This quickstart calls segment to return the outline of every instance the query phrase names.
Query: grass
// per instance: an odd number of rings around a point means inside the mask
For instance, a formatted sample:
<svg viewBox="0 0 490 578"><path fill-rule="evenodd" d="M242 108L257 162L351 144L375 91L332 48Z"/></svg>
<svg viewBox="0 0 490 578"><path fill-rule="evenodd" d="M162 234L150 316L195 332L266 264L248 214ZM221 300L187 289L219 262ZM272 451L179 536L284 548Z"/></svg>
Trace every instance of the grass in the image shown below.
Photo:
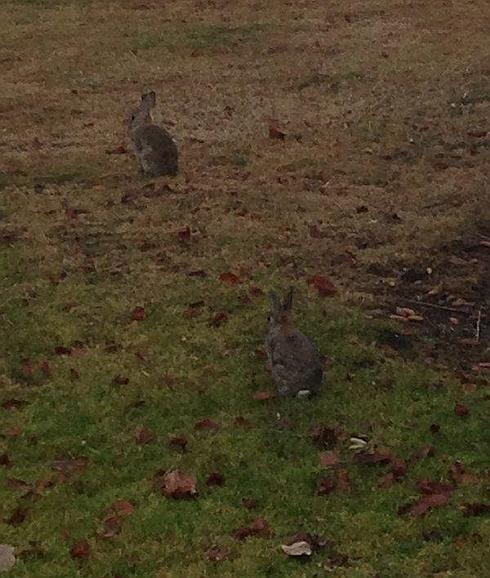
<svg viewBox="0 0 490 578"><path fill-rule="evenodd" d="M8 576L49 578L75 576L164 578L317 576L407 578L427 576L469 578L485 575L488 517L463 515L465 504L484 501L488 478L487 392L483 375L473 372L464 352L456 363L441 363L432 350L445 347L365 310L403 292L399 274L402 267L432 267L432 284L452 295L472 300L472 288L485 286L484 268L470 261L448 268L449 246L464 237L476 238L486 228L488 139L484 134L489 110L483 2L464 2L444 8L379 1L294 4L274 1L257 5L251 20L249 3L239 2L228 8L180 0L172 3L128 2L8 2L2 9L0 32L2 139L0 230L0 404L0 455L7 454L11 467L0 466L0 542L15 545L18 561ZM332 360L323 392L317 400L254 400L253 393L272 387L262 359L255 351L263 344L269 288L297 287L296 319ZM153 183L141 180L131 154L110 152L127 143L125 119L144 89L157 90L161 121L177 136L182 155L182 173L175 179ZM315 424L341 428L347 436L362 433L409 463L406 476L389 488L378 487L389 466L358 465L346 438L334 448L350 479L350 490L316 496L316 480L325 473L310 431ZM465 465L469 484L458 484L448 503L421 517L397 514L399 507L418 499L417 480L451 480L450 467L457 459ZM178 502L164 497L152 487L156 471L174 468L196 475L199 498ZM306 562L288 558L279 548L290 536L305 530L331 540L325 549ZM98 536L111 503L128 499L136 508L110 540ZM304 281L318 273L329 275L341 289L338 298L320 300ZM268 521L274 536L237 541L231 533L261 515ZM86 469L61 483L52 467L55 459L86 457ZM82 538L92 547L87 560L72 559L69 548ZM268 120L275 117L286 134L284 142L268 138ZM154 443L136 444L135 431L143 426L154 432ZM207 551L215 544L227 551L227 561L209 562ZM183 454L167 445L172 435L186 437L189 450ZM194 424L207 417L220 424L217 432L195 430ZM234 271L243 282L229 286L218 279L224 271ZM223 487L205 485L211 471L225 475ZM427 443L434 446L434 455L413 459ZM479 359L488 354L484 319ZM137 306L145 309L145 319L133 322L131 314ZM455 415L456 402L469 407L468 417ZM243 507L244 497L258 501L253 511ZM24 521L11 520L18 507L26 511ZM72 355L55 354L59 346L75 349ZM217 328L211 322L223 311L227 316ZM187 241L178 233L188 225L192 234ZM12 478L37 487L12 487Z"/></svg>

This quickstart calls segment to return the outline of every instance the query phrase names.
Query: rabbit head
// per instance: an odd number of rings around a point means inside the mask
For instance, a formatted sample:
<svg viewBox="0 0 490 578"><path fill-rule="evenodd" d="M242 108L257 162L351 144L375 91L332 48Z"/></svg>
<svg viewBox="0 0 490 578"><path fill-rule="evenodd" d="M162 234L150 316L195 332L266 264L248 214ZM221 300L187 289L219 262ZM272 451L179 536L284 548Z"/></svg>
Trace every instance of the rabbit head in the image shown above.
<svg viewBox="0 0 490 578"><path fill-rule="evenodd" d="M149 91L151 92L146 93L141 96L141 101L139 107L130 115L129 122L129 126L130 130L134 130L146 124L150 124L152 122L151 113L151 109L155 106L156 100L156 95L154 91Z"/></svg>
<svg viewBox="0 0 490 578"><path fill-rule="evenodd" d="M288 324L291 318L293 294L293 288L291 287L283 300L274 292L271 293L271 307L268 318L269 325L270 329L280 327Z"/></svg>

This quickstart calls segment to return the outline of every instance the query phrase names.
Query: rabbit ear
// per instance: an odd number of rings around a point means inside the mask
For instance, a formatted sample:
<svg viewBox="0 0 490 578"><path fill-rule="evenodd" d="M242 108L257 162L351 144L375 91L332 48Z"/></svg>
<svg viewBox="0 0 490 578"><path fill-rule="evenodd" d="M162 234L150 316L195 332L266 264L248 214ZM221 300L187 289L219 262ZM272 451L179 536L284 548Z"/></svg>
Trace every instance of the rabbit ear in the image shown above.
<svg viewBox="0 0 490 578"><path fill-rule="evenodd" d="M284 300L282 305L282 309L286 312L290 312L292 308L293 297L293 293L294 291L292 286L289 290Z"/></svg>

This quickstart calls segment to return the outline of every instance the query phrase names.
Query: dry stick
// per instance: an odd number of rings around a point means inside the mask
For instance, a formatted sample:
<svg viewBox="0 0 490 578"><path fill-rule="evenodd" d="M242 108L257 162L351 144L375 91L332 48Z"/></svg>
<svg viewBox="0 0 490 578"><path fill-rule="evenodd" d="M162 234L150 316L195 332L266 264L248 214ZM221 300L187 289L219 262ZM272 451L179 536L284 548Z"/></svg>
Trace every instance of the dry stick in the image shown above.
<svg viewBox="0 0 490 578"><path fill-rule="evenodd" d="M445 306L442 306L430 303L404 298L402 300L412 304L416 304L425 307L437 309L446 311L451 312L467 314L471 312L467 310L463 310Z"/></svg>
<svg viewBox="0 0 490 578"><path fill-rule="evenodd" d="M479 342L481 325L482 308L480 307L477 320L476 327L475 339L477 343Z"/></svg>

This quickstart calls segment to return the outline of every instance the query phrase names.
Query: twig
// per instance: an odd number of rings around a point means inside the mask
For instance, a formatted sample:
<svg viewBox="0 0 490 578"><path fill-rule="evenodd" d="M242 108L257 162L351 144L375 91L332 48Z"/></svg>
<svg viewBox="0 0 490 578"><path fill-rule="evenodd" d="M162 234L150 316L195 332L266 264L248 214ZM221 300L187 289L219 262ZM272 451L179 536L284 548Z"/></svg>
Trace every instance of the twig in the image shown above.
<svg viewBox="0 0 490 578"><path fill-rule="evenodd" d="M402 298L402 300L412 304L416 304L425 307L437 309L446 311L451 312L468 314L471 312L467 310L458 309L450 307L438 305L430 303L406 298Z"/></svg>
<svg viewBox="0 0 490 578"><path fill-rule="evenodd" d="M476 325L475 339L477 343L479 342L481 326L482 308L480 307L478 314Z"/></svg>

